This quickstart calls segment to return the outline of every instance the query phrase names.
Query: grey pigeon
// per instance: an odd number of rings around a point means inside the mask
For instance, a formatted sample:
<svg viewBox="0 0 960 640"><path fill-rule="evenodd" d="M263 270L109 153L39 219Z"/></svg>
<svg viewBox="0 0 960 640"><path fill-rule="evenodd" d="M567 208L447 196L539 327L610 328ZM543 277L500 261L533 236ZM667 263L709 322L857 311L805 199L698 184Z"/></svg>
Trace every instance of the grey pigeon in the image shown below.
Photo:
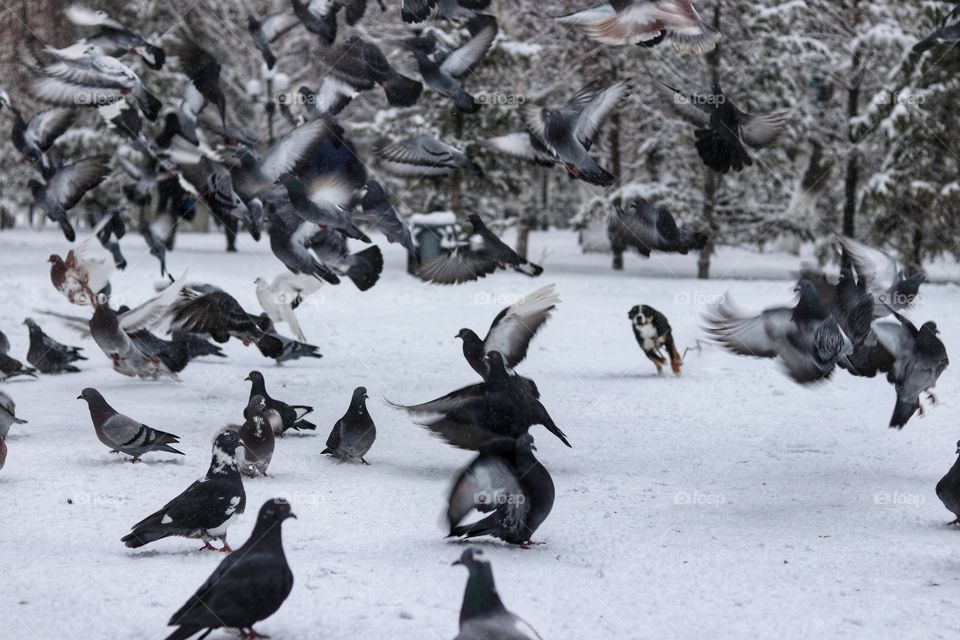
<svg viewBox="0 0 960 640"><path fill-rule="evenodd" d="M916 411L923 413L919 395L926 391L932 402L937 401L930 391L949 363L944 343L937 337L939 331L935 322L927 321L919 329L908 319L893 310L895 317L900 323L875 322L873 328L879 342L895 360L887 376L888 381L896 386L897 400L889 427L902 428Z"/></svg>
<svg viewBox="0 0 960 640"><path fill-rule="evenodd" d="M266 215L271 250L274 255L292 274L307 276L333 284L339 284L340 279L333 269L323 264L311 250L305 245L314 235L316 227L308 223L289 206L276 207L272 204L267 204Z"/></svg>
<svg viewBox="0 0 960 640"><path fill-rule="evenodd" d="M43 210L49 218L59 224L67 241L74 242L76 235L67 215L68 211L76 205L86 192L100 184L110 172L108 156L91 156L61 167L47 179L45 184L32 179L28 183L36 206Z"/></svg>
<svg viewBox="0 0 960 640"><path fill-rule="evenodd" d="M953 8L943 19L939 28L926 38L914 45L913 51L918 52L923 52L941 43L953 43L960 42L960 5Z"/></svg>
<svg viewBox="0 0 960 640"><path fill-rule="evenodd" d="M14 146L24 158L38 168L44 177L49 177L57 170L52 155L48 157L47 155L54 143L75 121L76 112L73 108L60 107L40 112L30 118L29 122L25 121L20 112L12 103L7 93L0 88L0 108L5 107L11 111L14 121L11 136Z"/></svg>
<svg viewBox="0 0 960 640"><path fill-rule="evenodd" d="M305 247L311 250L316 257L325 267L333 270L336 274L349 278L359 290L366 291L373 287L378 281L383 269L383 259L381 250L375 245L351 254L345 237L328 229L320 229L302 241Z"/></svg>
<svg viewBox="0 0 960 640"><path fill-rule="evenodd" d="M484 175L480 167L461 151L431 136L421 135L397 142L381 148L377 152L384 169L399 176L420 178L429 177L445 177L460 169L470 170L480 177Z"/></svg>
<svg viewBox="0 0 960 640"><path fill-rule="evenodd" d="M251 382L250 398L260 396L265 399L268 407L278 413L281 419L281 430L274 429L275 435L282 436L284 432L291 429L296 430L316 430L316 425L302 418L313 411L313 407L305 405L290 405L285 402L273 398L266 392L265 380L261 372L254 370L249 373L245 381Z"/></svg>
<svg viewBox="0 0 960 640"><path fill-rule="evenodd" d="M612 0L557 18L559 22L573 25L581 29L591 39L603 44L623 46L633 44L645 47L655 46L668 37L677 50L687 53L703 54L712 51L721 37L720 33L704 24L700 16L689 0Z"/></svg>
<svg viewBox="0 0 960 640"><path fill-rule="evenodd" d="M449 537L463 537L492 536L512 544L524 545L531 543L531 537L551 512L555 497L555 488L550 475L533 453L536 449L532 436L525 433L516 438L497 438L488 441L479 448L479 454L460 474L453 486L449 499L447 518L450 528ZM478 511L485 516L481 520L466 522L467 516Z"/></svg>
<svg viewBox="0 0 960 640"><path fill-rule="evenodd" d="M276 411L267 407L266 400L261 396L251 396L244 412L245 422L237 429L244 446L239 457L239 466L242 474L249 477L266 476L275 448L275 439L274 428L282 429L282 420Z"/></svg>
<svg viewBox="0 0 960 640"><path fill-rule="evenodd" d="M0 391L0 437L6 438L9 432L11 425L16 424L26 424L27 421L21 419L16 416L16 410L14 402L11 397L2 391Z"/></svg>
<svg viewBox="0 0 960 640"><path fill-rule="evenodd" d="M26 367L18 360L9 355L10 345L8 338L0 331L0 381L4 381L19 375L27 375L36 378L36 369L30 367Z"/></svg>
<svg viewBox="0 0 960 640"><path fill-rule="evenodd" d="M374 443L376 436L376 427L366 407L367 392L366 388L361 386L356 388L353 393L350 405L347 411L335 424L326 442L326 448L320 453L332 455L337 458L358 460L364 464L368 464L364 458Z"/></svg>
<svg viewBox="0 0 960 640"><path fill-rule="evenodd" d="M215 105L219 113L222 126L226 127L226 97L220 85L221 66L216 57L193 40L182 35L176 47L176 53L179 59L180 68L188 77L192 86L202 96L205 101Z"/></svg>
<svg viewBox="0 0 960 640"><path fill-rule="evenodd" d="M859 279L875 297L874 317L881 317L889 314L891 310L898 311L912 307L918 300L919 287L925 280L925 276L921 273L908 276L893 257L880 250L847 236L838 236L845 256L850 260Z"/></svg>
<svg viewBox="0 0 960 640"><path fill-rule="evenodd" d="M348 237L369 243L370 239L357 228L349 212L342 209L342 203L348 201L352 190L345 178L336 174L320 176L308 186L297 177L289 173L284 173L275 181L285 187L293 209L301 218L311 223L332 228Z"/></svg>
<svg viewBox="0 0 960 640"><path fill-rule="evenodd" d="M465 566L469 573L464 593L459 619L459 633L454 640L542 640L540 635L527 623L518 616L507 610L500 598L495 585L491 565L482 549L471 547L463 552L460 559L452 564Z"/></svg>
<svg viewBox="0 0 960 640"><path fill-rule="evenodd" d="M519 106L520 115L531 137L561 164L565 167L569 175L598 186L610 186L616 178L600 166L589 152L593 142L601 126L614 109L627 88L626 82L620 81L606 88L597 83L592 83L579 91L560 107L542 107L532 102L526 102Z"/></svg>
<svg viewBox="0 0 960 640"><path fill-rule="evenodd" d="M480 103L464 89L461 81L487 54L499 30L497 22L492 16L479 14L467 25L472 36L458 48L451 51L442 49L438 39L413 38L407 41L409 47L412 51L424 83L433 91L444 97L452 100L459 111L467 113L476 113L481 107Z"/></svg>
<svg viewBox="0 0 960 640"><path fill-rule="evenodd" d="M633 248L643 256L648 257L655 251L659 252L687 254L690 250L699 250L703 248L707 238L700 232L691 231L685 226L678 225L676 220L665 206L656 206L643 198L635 198L626 211L617 204L615 216L611 216L608 226L608 234L615 252L622 252L628 248Z"/></svg>
<svg viewBox="0 0 960 640"><path fill-rule="evenodd" d="M261 52L268 69L273 69L277 59L270 48L270 44L299 24L298 18L292 12L280 11L258 18L248 14L247 27L256 48Z"/></svg>
<svg viewBox="0 0 960 640"><path fill-rule="evenodd" d="M294 579L283 550L280 525L285 519L297 517L292 513L289 503L281 499L271 499L264 503L250 537L242 546L225 558L200 588L171 618L168 625L179 627L165 640L184 640L205 630L204 636L214 629L225 627L238 629L244 637L264 637L253 630L252 626L274 614L280 607L292 589Z"/></svg>
<svg viewBox="0 0 960 640"><path fill-rule="evenodd" d="M243 224L256 242L260 239L260 225L248 206L235 189L232 174L225 164L212 160L204 155L194 164L183 164L179 166L179 171L193 189L195 195L202 199L220 220L234 219Z"/></svg>
<svg viewBox="0 0 960 640"><path fill-rule="evenodd" d="M472 227L466 243L459 246L447 255L442 255L422 264L415 274L421 279L436 284L458 284L482 278L500 269L510 268L531 277L538 277L543 271L542 267L520 256L493 233L485 224L479 215L473 214L467 217Z"/></svg>
<svg viewBox="0 0 960 640"><path fill-rule="evenodd" d="M936 485L936 494L947 509L957 517L948 524L960 524L960 456ZM956 454L960 454L960 440L957 444Z"/></svg>
<svg viewBox="0 0 960 640"><path fill-rule="evenodd" d="M735 354L769 358L779 358L791 378L802 385L828 379L839 361L852 352L852 344L820 300L812 283L802 279L794 290L800 295L795 308L779 307L766 309L759 315L746 314L735 308L727 298L705 317L707 333L717 342Z"/></svg>
<svg viewBox="0 0 960 640"><path fill-rule="evenodd" d="M387 198L384 189L379 182L371 180L366 184L364 193L361 200L362 214L356 216L357 221L368 224L382 233L390 243L399 242L415 260L419 262L418 251L407 223L400 218L396 210Z"/></svg>
<svg viewBox="0 0 960 640"><path fill-rule="evenodd" d="M96 434L99 440L113 452L120 452L132 456L132 462L139 462L141 456L149 452L160 451L183 455L185 454L169 445L179 443L179 436L154 429L118 412L110 406L96 389L87 387L83 390L78 398L87 401Z"/></svg>
<svg viewBox="0 0 960 640"><path fill-rule="evenodd" d="M142 342L138 345L131 336L131 332L125 328L123 315L110 308L105 299L96 306L94 313L89 322L91 336L106 356L112 360L114 370L126 376L144 379L158 379L161 375L176 378L176 374L168 368L161 358L144 351Z"/></svg>
<svg viewBox="0 0 960 640"><path fill-rule="evenodd" d="M226 540L228 527L244 512L246 496L237 462L238 450L243 450L244 446L236 432L228 429L220 432L215 439L212 448L212 459L206 475L193 483L184 491L157 511L131 527L131 532L121 539L127 547L136 548L170 536L202 539L204 543L202 550L232 551ZM210 544L211 539L222 541L222 548L217 549Z"/></svg>
<svg viewBox="0 0 960 640"><path fill-rule="evenodd" d="M42 329L30 318L26 318L23 323L28 327L30 342L27 357L28 362L43 374L75 373L81 370L71 363L88 359L81 354L82 348L63 345L44 333Z"/></svg>
<svg viewBox="0 0 960 640"><path fill-rule="evenodd" d="M531 389L530 385L507 373L502 356L499 351L492 351L486 356L489 372L487 381L460 389L429 402L413 406L393 405L419 417L419 424L429 429L455 447L477 451L489 439L500 437L516 438L527 432L530 426L541 424L570 448L570 443Z"/></svg>
<svg viewBox="0 0 960 640"><path fill-rule="evenodd" d="M337 14L340 7L339 2L328 0L291 0L293 12L308 31L321 37L322 45L332 45L335 41L337 33Z"/></svg>
<svg viewBox="0 0 960 640"><path fill-rule="evenodd" d="M75 25L85 27L99 27L99 31L92 36L84 38L83 42L96 45L102 48L107 55L119 57L128 52L133 52L140 56L152 69L157 70L161 69L165 61L165 53L163 49L155 46L146 41L141 34L118 21L103 10L92 10L77 4L68 6L64 11L66 18Z"/></svg>

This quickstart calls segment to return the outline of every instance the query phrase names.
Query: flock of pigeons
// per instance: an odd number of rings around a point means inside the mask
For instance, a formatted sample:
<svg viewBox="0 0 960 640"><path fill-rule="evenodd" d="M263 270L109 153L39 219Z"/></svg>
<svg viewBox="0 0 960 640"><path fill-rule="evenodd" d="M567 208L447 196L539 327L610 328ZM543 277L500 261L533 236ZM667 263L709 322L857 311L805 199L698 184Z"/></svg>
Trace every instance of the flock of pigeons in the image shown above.
<svg viewBox="0 0 960 640"><path fill-rule="evenodd" d="M471 70L482 63L500 29L485 0L403 0L400 19L411 24L434 18L455 25L453 34L420 27L398 47L415 62L419 79L400 73L377 43L355 36L337 39L341 9L349 26L363 19L367 0L293 0L284 11L248 18L249 37L269 70L278 62L271 45L293 29L303 28L323 42L326 73L316 87L297 87L301 100L281 105L291 128L268 146L258 132L232 122L220 80L221 60L183 32L158 46L105 12L72 4L65 18L89 35L64 49L32 45L21 51L34 98L54 106L25 119L8 93L0 88L0 108L13 118L11 142L38 175L29 184L37 208L59 225L67 241L77 241L75 207L117 167L128 177L122 192L133 207L156 201L155 219L137 226L168 284L137 307L111 306L110 276L127 265L119 242L126 236L127 208L110 210L87 198L92 230L64 256L49 256L51 283L70 303L92 310L89 316L44 312L90 336L119 374L142 379L173 378L197 357L225 357L218 344L236 338L275 362L321 355L305 336L293 311L324 283L336 285L345 277L363 291L376 285L384 263L379 246L350 253L347 238L370 244L369 228L404 247L424 282L458 285L508 268L535 278L544 271L512 250L475 214L455 249L422 263L410 230L378 183L367 172L337 120L360 93L381 88L390 106L412 107L427 89L466 115L483 106L467 87ZM838 366L860 377L885 373L898 394L891 426L902 427L921 407L919 395L933 387L949 361L933 321L917 328L899 312L917 301L922 276L905 277L893 258L844 236L843 263L838 279L810 269L801 273L798 304L749 315L721 303L706 318L709 335L735 353L779 359L791 377L802 384L823 380ZM447 505L450 537L490 536L525 546L551 512L556 492L550 474L536 457L530 426L540 425L571 447L541 402L537 384L513 371L560 300L551 284L499 312L483 338L466 327L459 332L465 359L481 381L418 405L396 405L453 446L478 452L454 480ZM247 507L242 478L266 476L284 431L317 429L305 418L313 409L270 397L263 374L254 370L243 422L217 433L206 475L132 527L121 542L134 549L171 536L202 539L205 548L228 552L227 529ZM259 637L252 626L277 611L294 585L281 543L280 523L295 515L281 498L264 503L249 541L229 555L172 619L172 638L186 638L221 627L237 628L244 637ZM488 139L489 148L528 162L561 168L574 179L605 187L616 181L591 152L592 142L630 84L622 79L606 87L592 82L561 104L522 103L517 111L524 130ZM248 313L232 295L214 286L169 275L166 262L178 224L200 201L225 228L230 251L241 227L257 242L265 230L272 252L289 273L254 283L263 313ZM714 48L721 36L703 23L689 0L613 0L556 19L600 44L651 47L667 40L680 52L701 54ZM675 112L695 126L696 152L713 172L741 171L753 164L749 151L775 142L788 123L787 113L743 113L716 84L704 95L664 86ZM540 636L499 602L489 562L481 550L467 549L458 562L470 571L460 618L460 640L531 638ZM704 235L678 224L666 208L638 199L611 216L609 232L615 248L684 253L704 247ZM179 455L178 438L115 411L99 391L86 387L78 397L87 402L96 436L109 450L132 458L160 452ZM483 168L456 147L422 134L376 149L376 160L385 171L410 178L443 178L461 170L483 175ZM30 344L25 365L9 355L10 343L0 332L0 379L78 372L82 349L61 344L28 317ZM324 454L365 464L377 434L360 386L327 439ZM668 357L677 376L682 363L665 316L648 306L629 311L638 343L660 372ZM119 142L114 154L66 159L56 141L92 111ZM156 96L149 73L173 64L185 77L179 95ZM0 467L10 426L23 423L10 396L0 392ZM960 40L960 7L918 49ZM960 471L956 466L937 488L945 504L960 517ZM278 333L277 324L287 324L295 339ZM121 59L143 63L139 73Z"/></svg>

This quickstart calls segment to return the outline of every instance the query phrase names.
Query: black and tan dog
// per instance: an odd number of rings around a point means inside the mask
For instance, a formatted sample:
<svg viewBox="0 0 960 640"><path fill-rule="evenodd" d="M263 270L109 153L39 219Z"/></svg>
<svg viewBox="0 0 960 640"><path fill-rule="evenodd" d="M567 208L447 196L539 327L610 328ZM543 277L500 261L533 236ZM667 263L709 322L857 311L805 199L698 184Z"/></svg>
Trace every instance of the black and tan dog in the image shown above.
<svg viewBox="0 0 960 640"><path fill-rule="evenodd" d="M677 350L672 334L672 330L666 317L660 312L647 305L639 305L631 308L628 314L634 334L639 345L645 354L656 366L658 374L662 373L663 366L666 362L666 358L660 353L660 347L664 347L670 358L671 367L676 376L681 374L682 359Z"/></svg>

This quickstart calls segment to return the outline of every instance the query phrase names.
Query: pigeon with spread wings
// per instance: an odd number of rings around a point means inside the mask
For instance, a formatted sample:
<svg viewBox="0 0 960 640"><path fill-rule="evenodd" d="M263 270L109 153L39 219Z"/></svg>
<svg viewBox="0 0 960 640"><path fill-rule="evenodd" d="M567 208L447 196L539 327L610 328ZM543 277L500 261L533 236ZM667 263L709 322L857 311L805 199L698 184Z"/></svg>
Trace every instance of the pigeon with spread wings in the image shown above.
<svg viewBox="0 0 960 640"><path fill-rule="evenodd" d="M630 246L642 255L648 258L653 251L686 254L691 250L699 250L703 248L706 238L702 233L689 230L686 226L680 226L667 208L663 206L656 206L643 198L635 198L626 211L617 204L615 216L611 216L608 226L608 232L614 251L622 252Z"/></svg>

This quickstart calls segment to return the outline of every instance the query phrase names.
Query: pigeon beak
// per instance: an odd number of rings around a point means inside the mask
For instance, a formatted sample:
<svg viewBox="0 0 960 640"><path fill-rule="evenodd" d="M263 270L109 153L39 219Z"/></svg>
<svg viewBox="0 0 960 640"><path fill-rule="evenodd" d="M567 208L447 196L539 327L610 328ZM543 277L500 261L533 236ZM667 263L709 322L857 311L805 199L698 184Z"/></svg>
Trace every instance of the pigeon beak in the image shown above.
<svg viewBox="0 0 960 640"><path fill-rule="evenodd" d="M298 519L296 515L297 514L291 513L288 514L288 518Z"/></svg>
<svg viewBox="0 0 960 640"><path fill-rule="evenodd" d="M531 449L532 451L536 451L538 450L536 446L535 445L531 445Z"/></svg>
<svg viewBox="0 0 960 640"><path fill-rule="evenodd" d="M251 380L249 376L248 376L243 380L248 381L250 381Z"/></svg>
<svg viewBox="0 0 960 640"><path fill-rule="evenodd" d="M78 399L82 400L83 398L83 396L81 395L76 397L78 398L76 399Z"/></svg>
<svg viewBox="0 0 960 640"><path fill-rule="evenodd" d="M460 560L456 560L450 565L453 566L458 566L463 564Z"/></svg>

